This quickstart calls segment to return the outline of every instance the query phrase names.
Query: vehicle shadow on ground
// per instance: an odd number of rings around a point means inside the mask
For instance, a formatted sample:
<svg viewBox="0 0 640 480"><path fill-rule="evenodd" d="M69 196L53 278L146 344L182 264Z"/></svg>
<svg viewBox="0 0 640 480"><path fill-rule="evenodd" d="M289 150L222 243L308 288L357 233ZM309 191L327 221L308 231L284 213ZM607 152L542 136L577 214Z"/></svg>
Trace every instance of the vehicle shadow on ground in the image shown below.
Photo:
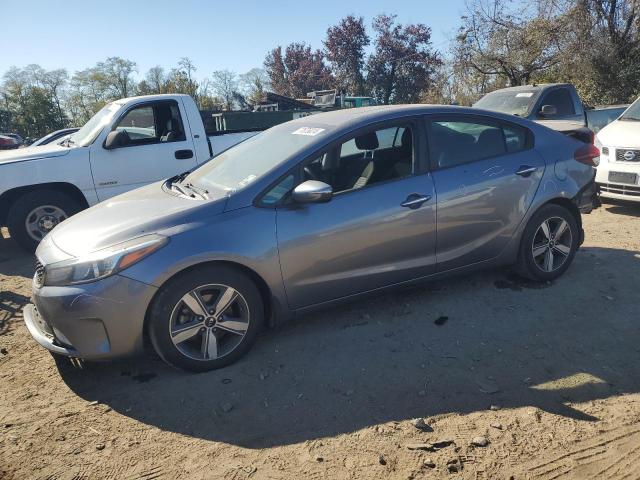
<svg viewBox="0 0 640 480"><path fill-rule="evenodd" d="M16 320L21 314L22 309L29 299L29 298L23 295L11 292L0 291L0 336L9 332Z"/></svg>
<svg viewBox="0 0 640 480"><path fill-rule="evenodd" d="M574 404L640 390L637 291L640 280L640 259L634 251L583 247L568 273L555 283L539 285L523 281L503 271L481 273L391 293L301 318L262 336L252 351L240 362L222 370L201 374L188 374L165 366L158 358L144 357L127 361L71 367L67 361L57 362L63 379L72 390L85 399L107 404L119 413L164 430L251 448L263 448L347 433L389 421L451 413L466 413L488 409L492 403L507 408L534 406L551 413L585 421L599 420L581 411Z"/></svg>
<svg viewBox="0 0 640 480"><path fill-rule="evenodd" d="M607 199L603 205L605 209L609 212L614 214L618 214L627 216L640 217L640 203L634 203Z"/></svg>
<svg viewBox="0 0 640 480"><path fill-rule="evenodd" d="M8 235L5 229L0 229L0 275L30 277L33 275L34 265L34 257L19 247Z"/></svg>

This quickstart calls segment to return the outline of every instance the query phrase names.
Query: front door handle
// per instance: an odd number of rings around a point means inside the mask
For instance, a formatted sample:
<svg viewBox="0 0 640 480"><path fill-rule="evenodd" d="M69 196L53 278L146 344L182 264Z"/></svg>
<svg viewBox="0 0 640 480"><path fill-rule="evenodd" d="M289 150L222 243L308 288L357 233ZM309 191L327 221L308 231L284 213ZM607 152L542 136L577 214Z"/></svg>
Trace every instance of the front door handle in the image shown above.
<svg viewBox="0 0 640 480"><path fill-rule="evenodd" d="M419 208L423 204L431 199L431 195L424 195L416 193L411 193L404 202L400 203L402 207L407 207L413 209Z"/></svg>
<svg viewBox="0 0 640 480"><path fill-rule="evenodd" d="M526 165L523 165L519 167L519 168L516 172L516 174L520 176L527 177L529 176L537 170L537 167L534 167Z"/></svg>
<svg viewBox="0 0 640 480"><path fill-rule="evenodd" d="M187 150L179 150L175 151L175 158L181 160L193 158L193 151L189 149L185 149Z"/></svg>

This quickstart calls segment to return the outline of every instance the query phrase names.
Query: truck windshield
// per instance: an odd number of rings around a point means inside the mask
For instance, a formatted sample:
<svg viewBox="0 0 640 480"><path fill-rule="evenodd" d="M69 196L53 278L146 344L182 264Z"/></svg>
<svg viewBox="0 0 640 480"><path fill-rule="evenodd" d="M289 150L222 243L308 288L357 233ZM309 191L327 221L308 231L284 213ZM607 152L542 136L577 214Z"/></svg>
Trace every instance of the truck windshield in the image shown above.
<svg viewBox="0 0 640 480"><path fill-rule="evenodd" d="M120 104L114 102L106 105L93 116L83 127L70 137L71 143L81 146L89 146L95 139L104 126L110 122L116 112L121 108Z"/></svg>
<svg viewBox="0 0 640 480"><path fill-rule="evenodd" d="M640 97L621 115L620 120L633 121L640 121Z"/></svg>
<svg viewBox="0 0 640 480"><path fill-rule="evenodd" d="M490 93L481 98L478 102L473 105L474 107L509 114L525 117L529 114L530 110L535 102L538 91L534 90L527 91L519 90L504 90Z"/></svg>
<svg viewBox="0 0 640 480"><path fill-rule="evenodd" d="M328 132L324 128L308 127L302 127L297 122L292 125L288 123L279 125L250 138L218 155L186 177L182 182L190 183L205 189L209 187L231 191L239 190L258 180L267 173L281 164L317 140Z"/></svg>

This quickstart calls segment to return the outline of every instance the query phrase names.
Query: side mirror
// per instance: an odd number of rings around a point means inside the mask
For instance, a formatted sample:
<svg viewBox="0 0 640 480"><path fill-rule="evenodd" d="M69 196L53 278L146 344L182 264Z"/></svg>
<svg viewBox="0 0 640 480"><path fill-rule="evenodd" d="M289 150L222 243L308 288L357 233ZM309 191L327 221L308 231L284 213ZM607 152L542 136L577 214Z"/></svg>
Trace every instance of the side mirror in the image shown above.
<svg viewBox="0 0 640 480"><path fill-rule="evenodd" d="M120 147L127 146L130 142L129 135L125 131L121 130L114 130L109 133L104 143L104 148L108 150L114 149Z"/></svg>
<svg viewBox="0 0 640 480"><path fill-rule="evenodd" d="M292 198L294 202L302 204L309 203L324 203L330 201L333 194L332 187L324 182L313 180L308 180L297 186L293 191Z"/></svg>
<svg viewBox="0 0 640 480"><path fill-rule="evenodd" d="M555 105L543 105L540 111L540 115L545 117L550 116L555 116L557 113L557 109Z"/></svg>

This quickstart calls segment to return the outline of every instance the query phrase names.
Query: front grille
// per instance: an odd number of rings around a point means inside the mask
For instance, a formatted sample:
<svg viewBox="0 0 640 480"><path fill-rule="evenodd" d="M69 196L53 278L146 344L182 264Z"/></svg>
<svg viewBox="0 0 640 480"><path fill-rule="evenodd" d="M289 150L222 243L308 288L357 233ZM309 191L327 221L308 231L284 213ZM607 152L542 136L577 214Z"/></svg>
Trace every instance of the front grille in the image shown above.
<svg viewBox="0 0 640 480"><path fill-rule="evenodd" d="M616 148L616 161L621 162L640 162L640 150L632 149Z"/></svg>
<svg viewBox="0 0 640 480"><path fill-rule="evenodd" d="M44 265L38 260L36 259L35 266L35 270L34 281L35 285L39 288L43 286L44 283L45 271Z"/></svg>
<svg viewBox="0 0 640 480"><path fill-rule="evenodd" d="M602 183L604 184L599 184L601 192L605 192L623 195L633 196L640 197L640 187L620 184Z"/></svg>

